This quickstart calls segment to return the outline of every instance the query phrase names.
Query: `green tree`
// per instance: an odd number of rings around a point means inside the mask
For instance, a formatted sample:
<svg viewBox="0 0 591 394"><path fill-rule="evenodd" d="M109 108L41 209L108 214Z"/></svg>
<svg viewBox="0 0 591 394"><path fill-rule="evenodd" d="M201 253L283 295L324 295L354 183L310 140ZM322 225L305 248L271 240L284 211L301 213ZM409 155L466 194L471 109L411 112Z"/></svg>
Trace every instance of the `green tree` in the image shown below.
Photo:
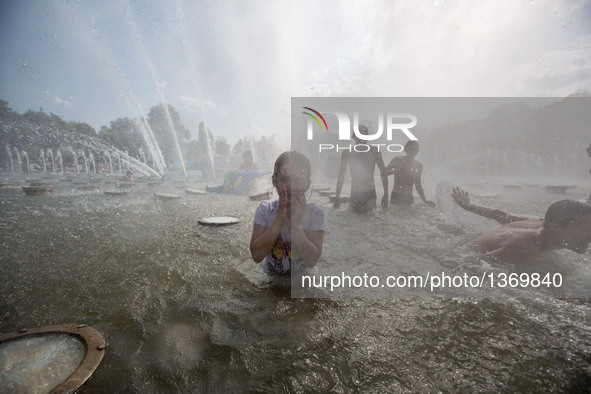
<svg viewBox="0 0 591 394"><path fill-rule="evenodd" d="M181 122L180 116L174 107L169 104L160 103L160 104L151 108L148 114L148 122L152 130L164 157L166 161L171 161L179 159L176 145L174 139L174 133L176 133L177 140L180 146L190 140L190 132Z"/></svg>
<svg viewBox="0 0 591 394"><path fill-rule="evenodd" d="M95 136L97 135L95 130L93 127L86 123L80 122L69 122L67 125L68 130L72 131L73 133L86 135L89 136Z"/></svg>
<svg viewBox="0 0 591 394"><path fill-rule="evenodd" d="M239 156L243 153L244 149L244 143L243 139L239 139L234 145L232 148L232 156Z"/></svg>
<svg viewBox="0 0 591 394"><path fill-rule="evenodd" d="M119 118L116 120L110 122L110 129L103 125L98 133L98 137L113 146L123 151L127 151L130 155L138 157L140 148L142 147L142 139L137 122L128 118Z"/></svg>
<svg viewBox="0 0 591 394"><path fill-rule="evenodd" d="M231 153L231 147L230 145L224 137L219 137L215 140L214 149L215 155L221 157L226 158L226 159L230 157Z"/></svg>
<svg viewBox="0 0 591 394"><path fill-rule="evenodd" d="M61 130L69 130L69 128L67 122L57 115L56 115L52 113L51 112L50 117L47 121L47 125L50 125Z"/></svg>
<svg viewBox="0 0 591 394"><path fill-rule="evenodd" d="M0 100L0 118L4 118L8 116L12 117L13 116L17 113L10 107L8 102L4 100Z"/></svg>
<svg viewBox="0 0 591 394"><path fill-rule="evenodd" d="M21 115L11 109L8 102L0 99L0 140L5 145L9 147L13 147L18 144L18 134L15 125L21 117ZM4 155L5 150L4 148L0 151L0 155Z"/></svg>
<svg viewBox="0 0 591 394"><path fill-rule="evenodd" d="M43 111L41 107L40 111L36 112L31 110L26 111L22 116L25 120L29 121L38 125L49 124L53 123L52 122L52 116L49 115L44 112Z"/></svg>
<svg viewBox="0 0 591 394"><path fill-rule="evenodd" d="M262 136L256 143L256 149L258 161L261 168L273 168L273 164L278 156L282 153L282 148L276 143L274 135L270 137Z"/></svg>
<svg viewBox="0 0 591 394"><path fill-rule="evenodd" d="M183 145L183 158L184 156L185 160L190 159L196 160L194 166L198 167L198 165L200 157L200 148L198 140L194 139L190 141Z"/></svg>

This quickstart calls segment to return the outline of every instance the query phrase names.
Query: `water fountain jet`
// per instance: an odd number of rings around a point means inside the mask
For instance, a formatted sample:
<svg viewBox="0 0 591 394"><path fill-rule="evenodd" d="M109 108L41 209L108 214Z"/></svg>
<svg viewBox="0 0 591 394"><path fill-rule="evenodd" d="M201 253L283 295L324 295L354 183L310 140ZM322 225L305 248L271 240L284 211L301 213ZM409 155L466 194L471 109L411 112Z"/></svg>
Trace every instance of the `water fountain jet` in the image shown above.
<svg viewBox="0 0 591 394"><path fill-rule="evenodd" d="M213 140L213 136L209 130L205 128L204 123L200 121L199 128L199 142L201 157L200 162L200 166L203 178L207 180L215 180L215 170L213 158L213 151L212 146Z"/></svg>
<svg viewBox="0 0 591 394"><path fill-rule="evenodd" d="M55 174L56 171L55 162L54 156L52 150L48 148L47 151L47 156L50 156L52 168L52 172Z"/></svg>
<svg viewBox="0 0 591 394"><path fill-rule="evenodd" d="M22 153L26 160L27 168L27 173L30 174L31 172L30 163L29 158L27 152L23 150Z"/></svg>
<svg viewBox="0 0 591 394"><path fill-rule="evenodd" d="M45 154L42 148L40 152L40 157L43 168L43 172L45 172L46 174L47 170L46 163Z"/></svg>
<svg viewBox="0 0 591 394"><path fill-rule="evenodd" d="M9 159L11 172L15 172L13 160L11 152L9 147L7 145L6 148Z"/></svg>
<svg viewBox="0 0 591 394"><path fill-rule="evenodd" d="M78 158L74 150L72 149L69 151L72 153L74 160L74 162L76 166L76 171L78 175L80 172L78 161Z"/></svg>
<svg viewBox="0 0 591 394"><path fill-rule="evenodd" d="M15 147L14 149L16 153L17 157L17 161L19 169L19 173L21 173L23 172L22 167L21 159L19 150Z"/></svg>
<svg viewBox="0 0 591 394"><path fill-rule="evenodd" d="M56 155L59 160L58 161L60 165L61 172L62 174L64 173L63 160L62 155L60 150L58 150Z"/></svg>
<svg viewBox="0 0 591 394"><path fill-rule="evenodd" d="M88 166L87 158L85 152L83 150L79 150L79 154L83 157L85 168L85 172L87 175L89 171Z"/></svg>

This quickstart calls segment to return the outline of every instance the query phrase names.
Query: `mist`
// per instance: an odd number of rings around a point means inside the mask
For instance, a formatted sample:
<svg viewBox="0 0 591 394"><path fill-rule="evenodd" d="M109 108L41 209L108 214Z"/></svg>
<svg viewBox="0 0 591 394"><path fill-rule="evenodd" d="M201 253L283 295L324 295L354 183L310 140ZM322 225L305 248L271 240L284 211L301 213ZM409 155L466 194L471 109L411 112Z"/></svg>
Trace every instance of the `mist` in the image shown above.
<svg viewBox="0 0 591 394"><path fill-rule="evenodd" d="M552 2L527 2L501 1L485 3L432 1L416 2L285 2L198 2L120 2L97 5L54 1L41 4L9 2L2 5L1 46L3 54L0 89L16 111L41 108L69 120L87 122L97 129L118 117L144 116L148 108L165 101L179 109L183 121L195 136L201 120L216 134L233 141L245 136L275 135L279 143L289 146L291 97L380 96L384 97L563 96L591 89L591 69L587 61L591 47L589 29L591 8L585 1L564 1Z"/></svg>

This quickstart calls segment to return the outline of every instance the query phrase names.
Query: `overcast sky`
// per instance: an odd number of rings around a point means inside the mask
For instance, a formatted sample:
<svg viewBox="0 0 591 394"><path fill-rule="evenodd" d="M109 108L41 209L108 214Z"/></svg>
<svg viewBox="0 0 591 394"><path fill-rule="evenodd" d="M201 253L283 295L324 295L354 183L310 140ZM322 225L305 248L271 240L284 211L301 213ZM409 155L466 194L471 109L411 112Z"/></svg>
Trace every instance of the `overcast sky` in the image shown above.
<svg viewBox="0 0 591 394"><path fill-rule="evenodd" d="M472 0L300 1L217 1L147 0L129 1L3 0L0 6L0 98L20 113L40 107L63 118L91 124L97 131L117 118L146 116L150 108L160 102L170 103L180 112L183 123L195 134L203 120L214 134L234 142L246 135L274 135L281 144L289 144L291 96L563 96L591 89L591 2L583 0Z"/></svg>

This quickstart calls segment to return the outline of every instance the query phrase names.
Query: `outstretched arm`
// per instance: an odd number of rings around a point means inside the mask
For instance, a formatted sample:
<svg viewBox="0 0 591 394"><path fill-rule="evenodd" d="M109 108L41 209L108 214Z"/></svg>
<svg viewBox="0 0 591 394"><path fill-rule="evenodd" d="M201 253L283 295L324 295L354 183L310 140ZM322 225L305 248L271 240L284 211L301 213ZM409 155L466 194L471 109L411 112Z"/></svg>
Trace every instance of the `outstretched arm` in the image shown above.
<svg viewBox="0 0 591 394"><path fill-rule="evenodd" d="M518 216L498 209L494 209L482 206L471 204L468 193L464 190L458 187L454 187L452 193L451 193L454 200L459 206L466 210L487 218L492 219L503 225L506 224L517 221L528 220L528 217Z"/></svg>

